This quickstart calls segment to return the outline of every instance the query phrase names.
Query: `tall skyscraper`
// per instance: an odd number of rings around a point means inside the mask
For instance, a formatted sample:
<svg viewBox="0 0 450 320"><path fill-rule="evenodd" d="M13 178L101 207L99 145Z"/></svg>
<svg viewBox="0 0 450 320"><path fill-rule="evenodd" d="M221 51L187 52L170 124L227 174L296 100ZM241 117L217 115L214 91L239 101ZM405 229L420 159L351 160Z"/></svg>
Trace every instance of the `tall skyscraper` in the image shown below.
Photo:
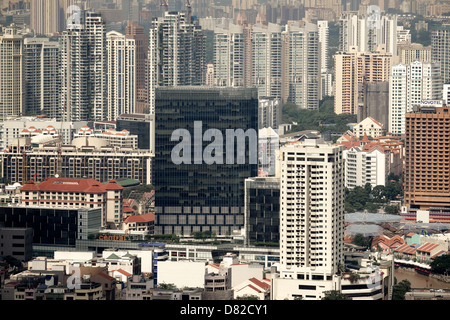
<svg viewBox="0 0 450 320"><path fill-rule="evenodd" d="M61 17L60 10L60 0L30 0L30 27L34 30L35 34L41 35L42 34L48 35L52 35L61 31L60 27L61 25L60 21Z"/></svg>
<svg viewBox="0 0 450 320"><path fill-rule="evenodd" d="M107 60L108 104L107 120L112 121L116 121L121 114L129 114L135 113L136 107L136 43L134 39L130 39L118 32L114 31L107 32Z"/></svg>
<svg viewBox="0 0 450 320"><path fill-rule="evenodd" d="M25 69L26 97L25 113L32 115L46 115L50 118L62 119L61 105L60 101L61 89L61 54L58 41L51 41L47 38L24 38Z"/></svg>
<svg viewBox="0 0 450 320"><path fill-rule="evenodd" d="M214 85L221 86L244 87L245 65L246 61L245 56L247 52L245 49L243 26L233 24L229 24L228 28L221 26L214 27L214 58L213 62L214 68Z"/></svg>
<svg viewBox="0 0 450 320"><path fill-rule="evenodd" d="M201 27L186 20L187 16L185 12L178 12L166 11L163 17L157 18L153 20L149 35L149 99L151 113L154 113L154 91L156 87L162 86L205 85L205 80L206 62L205 35L202 31Z"/></svg>
<svg viewBox="0 0 450 320"><path fill-rule="evenodd" d="M62 35L60 39L62 52L62 103L65 118L72 121L103 120L107 119L107 92L106 88L107 80L107 75L106 68L107 64L106 45L106 28L105 23L99 13L89 12L82 11L80 22L69 25L69 28Z"/></svg>
<svg viewBox="0 0 450 320"><path fill-rule="evenodd" d="M0 36L0 120L4 120L9 116L15 116L22 115L24 111L25 99L24 58L24 54L23 37L17 33L17 28L14 26L10 26L5 29L4 34Z"/></svg>
<svg viewBox="0 0 450 320"><path fill-rule="evenodd" d="M416 61L408 65L399 64L392 67L392 74L389 80L389 132L397 135L401 135L405 134L405 113L413 111L414 106L420 105L423 100L437 100L442 99L442 90L443 86L441 76L439 63L424 63Z"/></svg>
<svg viewBox="0 0 450 320"><path fill-rule="evenodd" d="M283 68L282 76L283 100L289 102L296 104L299 108L313 110L318 110L319 105L320 71L319 38L317 25L309 23L302 25L299 23L291 23L286 26L286 31L282 32L283 42Z"/></svg>
<svg viewBox="0 0 450 320"><path fill-rule="evenodd" d="M258 89L259 96L277 98L281 98L282 84L282 66L281 62L282 56L282 38L281 40L282 29L280 25L269 23L268 26L257 24L253 26L252 35L252 85Z"/></svg>
<svg viewBox="0 0 450 320"><path fill-rule="evenodd" d="M280 153L281 168L280 187L280 277L273 283L274 300L288 295L292 298L299 296L320 299L324 291L335 290L334 283L339 266L344 264L344 178L343 147L333 145L317 139L306 139L305 141L286 145L281 148Z"/></svg>
<svg viewBox="0 0 450 320"><path fill-rule="evenodd" d="M320 64L320 72L325 74L328 70L328 57L329 35L329 30L328 21L324 20L326 21L319 21L317 22L319 41Z"/></svg>
<svg viewBox="0 0 450 320"><path fill-rule="evenodd" d="M423 107L405 114L405 152L406 156L405 160L404 181L404 204L408 209L425 210L432 208L446 209L447 212L450 208L450 175L449 168L450 164L445 147L448 143L448 137L450 134L450 110L448 106L442 107Z"/></svg>
<svg viewBox="0 0 450 320"><path fill-rule="evenodd" d="M450 24L444 24L432 31L431 44L431 61L436 62L440 65L441 71L441 76L444 84L450 84Z"/></svg>
<svg viewBox="0 0 450 320"><path fill-rule="evenodd" d="M352 47L356 46L362 51L375 51L378 45L385 45L386 51L395 56L397 55L397 15L386 15L374 16L366 14L345 13L347 14L342 15L339 21L340 25L340 36L339 51L347 51Z"/></svg>
<svg viewBox="0 0 450 320"><path fill-rule="evenodd" d="M386 51L384 46L380 46L375 52L361 52L358 47L351 47L347 52L337 52L334 57L335 61L334 71L335 87L334 91L335 97L335 102L334 109L336 114L357 114L358 106L358 101L361 97L360 84L378 82L384 82L388 81L391 70L392 62L392 55Z"/></svg>
<svg viewBox="0 0 450 320"><path fill-rule="evenodd" d="M129 21L126 28L126 35L127 39L134 39L136 46L136 113L142 113L145 111L149 111L149 94L148 63L149 40L149 36L144 31L144 27L138 25Z"/></svg>
<svg viewBox="0 0 450 320"><path fill-rule="evenodd" d="M155 198L155 234L180 233L189 234L199 231L209 231L224 235L244 227L244 197L245 193L244 182L246 178L257 176L258 122L258 99L256 89L208 87L204 86L180 86L178 87L158 87L156 91L155 124L155 156L152 170L153 174L153 183L156 189Z"/></svg>

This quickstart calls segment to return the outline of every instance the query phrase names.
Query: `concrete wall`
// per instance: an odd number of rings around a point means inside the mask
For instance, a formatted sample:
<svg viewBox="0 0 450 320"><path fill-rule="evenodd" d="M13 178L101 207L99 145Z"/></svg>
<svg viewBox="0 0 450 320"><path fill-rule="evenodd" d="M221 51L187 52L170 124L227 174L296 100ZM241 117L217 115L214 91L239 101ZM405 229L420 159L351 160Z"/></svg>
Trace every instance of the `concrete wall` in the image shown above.
<svg viewBox="0 0 450 320"><path fill-rule="evenodd" d="M178 261L179 262L166 261L158 262L158 284L164 283L169 284L173 284L180 289L184 287L200 288L204 288L205 279L206 267L204 262Z"/></svg>

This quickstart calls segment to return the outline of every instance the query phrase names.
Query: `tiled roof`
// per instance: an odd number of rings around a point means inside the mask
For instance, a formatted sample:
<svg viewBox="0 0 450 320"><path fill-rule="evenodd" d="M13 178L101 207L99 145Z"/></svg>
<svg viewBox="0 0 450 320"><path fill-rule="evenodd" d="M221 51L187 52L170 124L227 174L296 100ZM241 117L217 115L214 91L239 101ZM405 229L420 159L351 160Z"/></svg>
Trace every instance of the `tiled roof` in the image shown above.
<svg viewBox="0 0 450 320"><path fill-rule="evenodd" d="M101 276L106 279L112 281L110 280L114 280L116 279L103 272L101 272L97 274L100 276Z"/></svg>
<svg viewBox="0 0 450 320"><path fill-rule="evenodd" d="M105 258L109 260L110 259L114 259L115 260L120 259L120 257L113 253L113 255L112 253L109 257Z"/></svg>
<svg viewBox="0 0 450 320"><path fill-rule="evenodd" d="M266 290L270 288L270 285L259 280L255 278L252 278L248 280L250 281L261 288Z"/></svg>
<svg viewBox="0 0 450 320"><path fill-rule="evenodd" d="M119 270L114 270L128 277L132 275L131 274L122 269L117 269Z"/></svg>
<svg viewBox="0 0 450 320"><path fill-rule="evenodd" d="M93 179L84 179L62 178L50 178L38 184L29 183L25 185L21 188L21 191L34 190L47 191L70 192L83 192L102 193L107 192L103 184Z"/></svg>
<svg viewBox="0 0 450 320"><path fill-rule="evenodd" d="M404 244L395 249L395 251L400 252L407 254L415 254L416 252L416 248L419 246L416 244L411 245L405 244Z"/></svg>
<svg viewBox="0 0 450 320"><path fill-rule="evenodd" d="M155 217L156 216L152 213L148 213L148 214L137 215L133 215L129 217L124 221L125 223L142 222L147 222L154 221Z"/></svg>
<svg viewBox="0 0 450 320"><path fill-rule="evenodd" d="M439 256L446 253L446 251L442 251L444 250L440 251L432 256L431 255L431 259L434 259Z"/></svg>
<svg viewBox="0 0 450 320"><path fill-rule="evenodd" d="M383 127L383 124L382 124L378 121L372 117L371 116L367 117L369 118L376 124L381 127Z"/></svg>
<svg viewBox="0 0 450 320"><path fill-rule="evenodd" d="M23 186L20 190L23 191L44 191L67 192L73 192L96 193L104 193L108 190L121 190L124 188L118 184L113 180L106 185L94 179L86 179L64 178L49 178L44 181L38 184L36 184L32 181Z"/></svg>
<svg viewBox="0 0 450 320"><path fill-rule="evenodd" d="M396 235L390 238L384 235L374 238L373 245L375 245L381 242L390 247L394 246L395 245L400 245L404 244L404 241L400 236Z"/></svg>
<svg viewBox="0 0 450 320"><path fill-rule="evenodd" d="M417 248L417 251L424 252L430 252L436 248L439 247L439 244L430 243L426 243L421 246Z"/></svg>
<svg viewBox="0 0 450 320"><path fill-rule="evenodd" d="M105 186L104 184L104 188L107 190L122 190L125 188L120 185L114 180L110 180Z"/></svg>

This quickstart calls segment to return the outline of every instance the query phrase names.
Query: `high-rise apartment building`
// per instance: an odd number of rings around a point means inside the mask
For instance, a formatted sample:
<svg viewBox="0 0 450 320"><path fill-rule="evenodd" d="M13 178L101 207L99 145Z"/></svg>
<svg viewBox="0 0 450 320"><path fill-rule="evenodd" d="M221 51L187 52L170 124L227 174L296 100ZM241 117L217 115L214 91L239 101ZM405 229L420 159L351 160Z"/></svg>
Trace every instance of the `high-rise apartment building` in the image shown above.
<svg viewBox="0 0 450 320"><path fill-rule="evenodd" d="M426 47L421 44L417 43L406 43L404 44L398 44L398 57L399 59L397 64L401 64L408 65L415 61L426 62L431 62L431 46L426 46Z"/></svg>
<svg viewBox="0 0 450 320"><path fill-rule="evenodd" d="M344 264L344 175L343 146L336 146L318 139L306 139L305 141L286 145L281 148L280 208L280 275L273 284L273 291L274 299L282 299L288 295L292 299L299 296L316 299L320 299L324 291L333 289L336 274L340 265Z"/></svg>
<svg viewBox="0 0 450 320"><path fill-rule="evenodd" d="M256 89L211 87L201 86L180 86L178 87L160 87L156 89L155 138L155 155L153 169L153 184L156 188L155 199L155 234L189 234L200 231L211 231L221 235L229 234L244 227L245 192L244 183L246 178L258 176L258 137L258 98Z"/></svg>
<svg viewBox="0 0 450 320"><path fill-rule="evenodd" d="M108 83L107 92L108 110L106 120L115 121L122 114L129 114L135 113L136 107L136 65L137 61L136 52L136 43L134 39L130 39L118 32L111 31L106 34L107 40L107 79Z"/></svg>
<svg viewBox="0 0 450 320"><path fill-rule="evenodd" d="M126 27L126 35L127 39L132 39L135 41L136 49L136 113L144 113L144 111L149 111L149 93L148 64L149 36L144 31L144 27L130 21L129 21Z"/></svg>
<svg viewBox="0 0 450 320"><path fill-rule="evenodd" d="M443 86L442 95L442 99L444 104L449 105L450 105L450 84L444 84Z"/></svg>
<svg viewBox="0 0 450 320"><path fill-rule="evenodd" d="M431 42L431 60L439 64L441 69L441 77L444 84L450 84L450 24L444 24L432 31Z"/></svg>
<svg viewBox="0 0 450 320"><path fill-rule="evenodd" d="M373 187L380 185L385 185L389 174L389 163L388 154L381 147L375 146L371 148L365 148L357 146L344 151L343 154L345 166L345 187L351 189L355 188L356 186L363 187L368 183Z"/></svg>
<svg viewBox="0 0 450 320"><path fill-rule="evenodd" d="M283 42L283 53L282 84L283 100L289 102L296 104L299 108L313 110L318 110L319 106L320 72L320 62L319 37L317 25L309 23L302 25L299 23L291 23L286 26L286 31L282 32Z"/></svg>
<svg viewBox="0 0 450 320"><path fill-rule="evenodd" d="M23 41L23 37L17 33L17 29L15 26L11 26L5 29L4 34L0 36L0 120L4 120L10 116L18 116L23 114L24 110L26 94L25 93L24 50Z"/></svg>
<svg viewBox="0 0 450 320"><path fill-rule="evenodd" d="M361 99L360 84L379 82L385 82L389 80L389 76L391 72L392 62L392 54L386 52L384 46L380 46L375 52L361 52L358 47L351 47L348 51L342 52L337 52L334 57L335 61L334 71L335 87L334 91L335 97L335 102L334 109L336 114L357 114L358 106L358 99Z"/></svg>
<svg viewBox="0 0 450 320"><path fill-rule="evenodd" d="M252 79L252 85L258 89L259 96L271 97L276 98L281 98L282 90L282 28L280 25L269 23L268 26L260 24L254 24L251 35L252 39L252 43L251 47L252 53L252 69L251 73Z"/></svg>
<svg viewBox="0 0 450 320"><path fill-rule="evenodd" d="M60 100L61 90L61 53L58 41L51 41L47 38L24 38L25 71L26 100L25 109L25 113L29 115L45 115L50 118L62 119L62 113Z"/></svg>
<svg viewBox="0 0 450 320"><path fill-rule="evenodd" d="M214 67L213 63L209 62L207 65L206 72L205 85L208 86L214 86L215 81L214 78Z"/></svg>
<svg viewBox="0 0 450 320"><path fill-rule="evenodd" d="M42 143L38 147L27 148L24 139L6 148L0 157L2 164L1 178L23 184L33 179L35 174L43 179L54 176L73 178L91 178L101 181L128 179L137 180L144 184L151 184L151 166L152 156L149 150L144 150L121 147L112 147L107 140L83 137L72 140L72 145L65 145L60 148L53 143L46 144Z"/></svg>
<svg viewBox="0 0 450 320"><path fill-rule="evenodd" d="M150 113L154 113L154 91L156 87L163 86L200 85L205 85L206 57L205 40L206 38L200 26L188 21L186 12L180 12L166 11L163 16L153 20L149 35L149 93Z"/></svg>
<svg viewBox="0 0 450 320"><path fill-rule="evenodd" d="M265 97L259 97L258 116L258 129L268 128L272 128L276 131L281 124L282 114L282 104L280 100L281 99L277 99Z"/></svg>
<svg viewBox="0 0 450 320"><path fill-rule="evenodd" d="M40 35L53 35L60 32L61 20L62 16L60 12L61 11L60 4L61 0L30 0L30 27L34 30L35 34Z"/></svg>
<svg viewBox="0 0 450 320"><path fill-rule="evenodd" d="M384 129L389 128L389 84L388 80L383 82L363 83L360 84L360 99L358 107L357 118L358 123L369 117L373 118L382 124Z"/></svg>
<svg viewBox="0 0 450 320"><path fill-rule="evenodd" d="M340 38L339 51L347 51L352 47L357 46L362 51L375 51L378 45L384 45L387 52L395 56L397 55L397 15L386 15L374 16L366 14L345 13L347 14L342 15L339 21L340 25Z"/></svg>
<svg viewBox="0 0 450 320"><path fill-rule="evenodd" d="M107 117L107 74L106 70L107 66L106 43L106 25L99 13L81 11L81 15L80 24L76 23L69 25L60 38L62 54L62 104L65 119L74 121L97 120L105 120Z"/></svg>
<svg viewBox="0 0 450 320"><path fill-rule="evenodd" d="M447 105L443 107L422 107L405 114L405 152L404 189L404 204L407 208L412 209L428 210L432 208L446 209L450 208L450 174L448 169L450 165L446 149L450 132L450 109Z"/></svg>
<svg viewBox="0 0 450 320"><path fill-rule="evenodd" d="M405 113L412 111L414 106L420 105L423 100L437 100L442 99L442 87L443 89L439 64L433 63L424 63L416 61L408 65L399 64L392 67L392 74L389 81L389 132L396 135L400 135L405 134Z"/></svg>
<svg viewBox="0 0 450 320"><path fill-rule="evenodd" d="M229 24L228 28L224 28L223 26L216 26L214 29L214 58L213 62L214 68L214 85L221 86L244 87L245 67L247 50L245 50L243 26L233 24Z"/></svg>
<svg viewBox="0 0 450 320"><path fill-rule="evenodd" d="M328 57L329 35L329 30L328 21L324 20L323 21L319 21L317 22L319 41L320 64L320 72L325 74L328 70Z"/></svg>

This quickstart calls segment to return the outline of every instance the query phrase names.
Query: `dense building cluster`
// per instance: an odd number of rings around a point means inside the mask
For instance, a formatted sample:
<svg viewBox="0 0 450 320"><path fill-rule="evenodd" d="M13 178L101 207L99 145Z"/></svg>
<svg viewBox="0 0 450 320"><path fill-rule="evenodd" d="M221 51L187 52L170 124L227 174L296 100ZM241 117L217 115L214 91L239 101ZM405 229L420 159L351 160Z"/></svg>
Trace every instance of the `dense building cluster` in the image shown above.
<svg viewBox="0 0 450 320"><path fill-rule="evenodd" d="M445 1L405 0L229 0L0 0L0 300L327 300L336 297L355 300L390 300L396 297L395 268L412 268L427 276L436 271L432 263L449 257L450 181L448 148L450 132L449 25L450 6ZM301 123L303 114L318 116L317 124ZM358 198L358 206L346 205L346 200Z"/></svg>

